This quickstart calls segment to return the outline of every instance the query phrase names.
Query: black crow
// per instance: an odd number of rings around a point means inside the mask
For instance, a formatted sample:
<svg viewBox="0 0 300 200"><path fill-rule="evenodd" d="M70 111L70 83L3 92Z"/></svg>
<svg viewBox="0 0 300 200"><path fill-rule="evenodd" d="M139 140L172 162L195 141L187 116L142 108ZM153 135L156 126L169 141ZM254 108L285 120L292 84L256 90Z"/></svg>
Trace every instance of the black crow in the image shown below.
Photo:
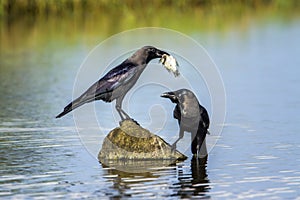
<svg viewBox="0 0 300 200"><path fill-rule="evenodd" d="M175 119L177 119L180 127L179 138L173 143L172 148L174 151L176 148L176 144L184 135L184 131L191 132L191 139L192 143L191 146L191 150L194 155L199 155L201 147L205 140L206 134L208 133L209 123L210 123L208 114L205 108L201 106L193 92L187 89L181 89L176 91L163 93L160 97L169 98L172 102L177 104L174 110L173 115Z"/></svg>
<svg viewBox="0 0 300 200"><path fill-rule="evenodd" d="M111 70L106 74L99 80L90 87L80 96L72 102L68 104L60 114L55 117L59 118L63 116L78 107L84 104L97 100L102 100L106 102L111 102L116 99L116 109L120 116L122 121L126 119L130 119L129 115L122 109L122 102L124 98L127 93L134 85L137 81L141 74L144 70L149 62L153 59L160 58L165 54L169 55L168 53L151 46L145 46L140 49L136 51L133 55Z"/></svg>

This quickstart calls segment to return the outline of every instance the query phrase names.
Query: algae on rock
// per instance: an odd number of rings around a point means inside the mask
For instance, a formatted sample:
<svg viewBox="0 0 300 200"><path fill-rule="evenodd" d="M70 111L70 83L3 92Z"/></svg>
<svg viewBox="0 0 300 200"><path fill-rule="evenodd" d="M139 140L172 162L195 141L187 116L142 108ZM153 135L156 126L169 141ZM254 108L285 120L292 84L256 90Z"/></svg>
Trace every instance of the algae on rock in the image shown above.
<svg viewBox="0 0 300 200"><path fill-rule="evenodd" d="M103 162L111 160L173 160L174 162L187 159L187 157L183 154L176 150L177 151L171 152L171 146L158 136L145 129L138 125L134 122L130 120L124 120L121 124L121 126L114 129L106 136L103 142L102 147L98 155L99 162Z"/></svg>

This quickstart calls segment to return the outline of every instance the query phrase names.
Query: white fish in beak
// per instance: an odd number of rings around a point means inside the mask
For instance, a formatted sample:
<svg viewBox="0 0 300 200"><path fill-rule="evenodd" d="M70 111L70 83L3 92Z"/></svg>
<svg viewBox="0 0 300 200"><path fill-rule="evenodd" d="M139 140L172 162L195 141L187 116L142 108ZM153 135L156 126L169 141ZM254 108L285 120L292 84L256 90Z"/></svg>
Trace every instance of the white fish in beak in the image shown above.
<svg viewBox="0 0 300 200"><path fill-rule="evenodd" d="M173 73L175 77L179 76L180 74L178 68L178 64L176 60L173 56L165 54L164 53L159 61L159 62L163 64L163 65L168 71Z"/></svg>

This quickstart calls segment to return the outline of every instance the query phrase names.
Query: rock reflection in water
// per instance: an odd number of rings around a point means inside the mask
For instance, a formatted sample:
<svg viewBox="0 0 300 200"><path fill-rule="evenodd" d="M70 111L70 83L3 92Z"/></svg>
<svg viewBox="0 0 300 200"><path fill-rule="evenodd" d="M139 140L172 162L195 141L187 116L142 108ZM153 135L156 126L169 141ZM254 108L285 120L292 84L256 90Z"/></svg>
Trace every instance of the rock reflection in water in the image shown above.
<svg viewBox="0 0 300 200"><path fill-rule="evenodd" d="M142 162L132 162L126 167L126 171L120 170L120 160L119 162L119 168L103 166L105 172L107 173L104 178L113 183L112 188L114 191L118 191L115 195L111 194L111 196L118 197L162 197L179 196L184 198L197 197L207 197L207 193L210 189L208 177L206 169L207 161L207 157L203 158L193 158L189 161L187 160L182 163L173 164L162 167L152 167L158 163L147 161L143 161L145 165L152 166L148 172L142 170L138 170L139 167L145 168L148 166L142 166ZM174 180L178 180L175 183ZM134 164L135 166L135 172L134 169Z"/></svg>

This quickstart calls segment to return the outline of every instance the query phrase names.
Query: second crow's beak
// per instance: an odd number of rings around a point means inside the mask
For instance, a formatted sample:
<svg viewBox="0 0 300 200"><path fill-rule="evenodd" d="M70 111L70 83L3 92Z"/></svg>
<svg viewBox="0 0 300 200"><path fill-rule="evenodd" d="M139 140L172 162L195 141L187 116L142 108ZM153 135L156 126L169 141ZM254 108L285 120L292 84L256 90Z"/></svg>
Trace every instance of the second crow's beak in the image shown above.
<svg viewBox="0 0 300 200"><path fill-rule="evenodd" d="M171 98L169 97L174 96L174 93L172 96L171 92L166 92L160 95L162 96L159 97L167 98Z"/></svg>
<svg viewBox="0 0 300 200"><path fill-rule="evenodd" d="M166 98L170 99L173 103L177 103L178 99L177 101L177 98L173 92L166 92L162 94L161 95L160 97Z"/></svg>

